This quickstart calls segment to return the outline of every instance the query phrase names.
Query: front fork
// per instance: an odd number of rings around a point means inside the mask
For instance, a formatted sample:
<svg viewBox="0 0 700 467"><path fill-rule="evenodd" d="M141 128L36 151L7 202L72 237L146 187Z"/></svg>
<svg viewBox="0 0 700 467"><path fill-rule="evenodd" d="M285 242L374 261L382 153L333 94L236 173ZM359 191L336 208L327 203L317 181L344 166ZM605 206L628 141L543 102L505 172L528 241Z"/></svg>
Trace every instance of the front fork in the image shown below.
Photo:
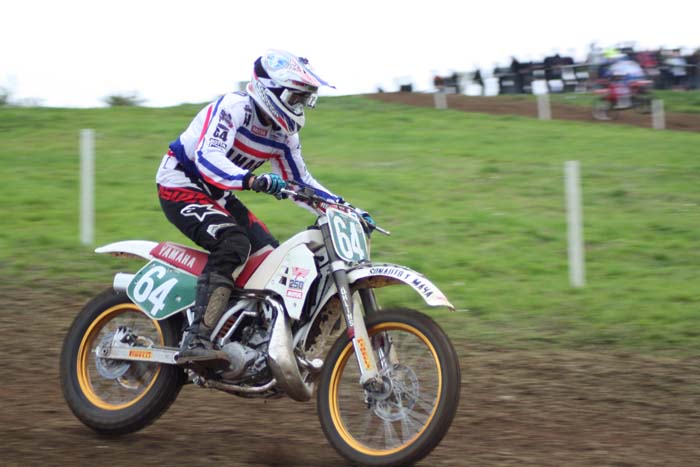
<svg viewBox="0 0 700 467"><path fill-rule="evenodd" d="M333 277L340 300L348 336L352 341L358 365L361 373L360 382L363 386L374 383L381 383L381 378L378 371L376 362L362 312L362 307L368 315L378 311L378 306L373 291L369 289L362 289L358 291L363 307L356 306L351 296L351 290L347 276L346 263L338 256L333 248L328 224L323 224L321 228L326 244L329 245L328 252Z"/></svg>

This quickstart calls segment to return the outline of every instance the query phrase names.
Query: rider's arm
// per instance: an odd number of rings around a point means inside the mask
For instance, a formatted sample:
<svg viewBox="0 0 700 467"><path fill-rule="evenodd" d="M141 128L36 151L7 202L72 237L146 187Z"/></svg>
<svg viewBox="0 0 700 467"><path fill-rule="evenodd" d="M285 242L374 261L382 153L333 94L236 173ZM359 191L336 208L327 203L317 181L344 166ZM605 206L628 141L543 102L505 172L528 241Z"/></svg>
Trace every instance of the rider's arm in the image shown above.
<svg viewBox="0 0 700 467"><path fill-rule="evenodd" d="M202 177L207 183L223 190L240 190L249 188L252 176L248 170L242 169L231 162L226 156L233 145L236 129L242 123L237 121L238 115L234 106L226 106L228 96L224 96L209 106L198 142L195 148L195 164Z"/></svg>
<svg viewBox="0 0 700 467"><path fill-rule="evenodd" d="M313 188L317 195L332 201L339 201L341 198L330 191L317 181L310 173L307 168L302 156L300 143L298 134L294 134L288 138L287 145L289 150L282 159L270 160L274 172L280 175L284 179L288 181L293 181Z"/></svg>

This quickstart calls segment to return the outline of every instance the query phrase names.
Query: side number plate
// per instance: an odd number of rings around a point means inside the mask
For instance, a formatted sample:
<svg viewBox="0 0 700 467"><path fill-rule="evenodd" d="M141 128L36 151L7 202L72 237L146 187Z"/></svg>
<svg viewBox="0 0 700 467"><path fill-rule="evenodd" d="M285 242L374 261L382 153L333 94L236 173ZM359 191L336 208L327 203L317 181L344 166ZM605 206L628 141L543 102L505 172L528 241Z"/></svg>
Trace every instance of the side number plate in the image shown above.
<svg viewBox="0 0 700 467"><path fill-rule="evenodd" d="M130 299L150 316L156 320L163 319L194 304L195 295L196 277L174 268L157 260L153 260L141 269L134 277L127 288L127 294Z"/></svg>

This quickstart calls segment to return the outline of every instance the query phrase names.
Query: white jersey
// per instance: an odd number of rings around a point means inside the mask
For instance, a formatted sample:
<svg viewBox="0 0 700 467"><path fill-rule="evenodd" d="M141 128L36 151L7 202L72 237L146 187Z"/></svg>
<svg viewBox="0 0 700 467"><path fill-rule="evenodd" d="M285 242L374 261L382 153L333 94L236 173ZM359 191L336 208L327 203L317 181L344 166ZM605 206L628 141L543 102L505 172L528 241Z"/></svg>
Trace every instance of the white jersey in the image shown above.
<svg viewBox="0 0 700 467"><path fill-rule="evenodd" d="M244 181L258 168L266 162L270 162L272 172L277 173L286 181L294 181L314 188L318 195L331 200L339 199L314 179L308 171L301 155L301 148L298 134L288 135L270 125L266 127L259 119L249 96L244 93L237 92L226 94L200 111L179 138L170 144L170 151L163 159L156 176L156 181L159 185L170 188L201 188L200 180L210 187L223 191L242 190Z"/></svg>
<svg viewBox="0 0 700 467"><path fill-rule="evenodd" d="M628 59L624 59L614 62L610 67L610 74L614 76L619 76L624 77L630 79L640 79L645 77L645 73L641 66L635 61Z"/></svg>

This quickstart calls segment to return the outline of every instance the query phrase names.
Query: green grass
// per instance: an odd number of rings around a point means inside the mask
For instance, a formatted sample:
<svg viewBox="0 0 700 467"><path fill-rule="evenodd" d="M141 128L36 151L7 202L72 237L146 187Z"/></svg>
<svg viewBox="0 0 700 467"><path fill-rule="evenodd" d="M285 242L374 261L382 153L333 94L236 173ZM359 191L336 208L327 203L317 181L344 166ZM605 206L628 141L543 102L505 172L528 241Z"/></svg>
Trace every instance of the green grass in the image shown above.
<svg viewBox="0 0 700 467"><path fill-rule="evenodd" d="M325 186L372 213L379 224L392 232L392 237L375 236L372 249L375 260L407 265L429 276L462 312L433 312L454 336L513 345L598 346L660 352L698 353L700 346L700 243L699 134L687 132L657 131L631 127L491 116L386 104L357 97L324 98L317 109L308 112L302 140L308 167ZM78 138L80 128L94 128L97 136L97 245L128 238L188 242L163 216L155 196L154 175L163 152L201 106L186 105L167 109L121 108L79 110L0 108L0 151L3 203L0 236L0 279L5 287L22 287L86 295L109 284L113 271L137 268L138 262L103 257L78 244ZM578 159L582 169L587 270L587 287L573 290L568 284L563 176L563 163ZM282 240L313 222L313 215L288 203L246 191L240 197ZM388 287L381 294L382 303L421 305L412 292Z"/></svg>

